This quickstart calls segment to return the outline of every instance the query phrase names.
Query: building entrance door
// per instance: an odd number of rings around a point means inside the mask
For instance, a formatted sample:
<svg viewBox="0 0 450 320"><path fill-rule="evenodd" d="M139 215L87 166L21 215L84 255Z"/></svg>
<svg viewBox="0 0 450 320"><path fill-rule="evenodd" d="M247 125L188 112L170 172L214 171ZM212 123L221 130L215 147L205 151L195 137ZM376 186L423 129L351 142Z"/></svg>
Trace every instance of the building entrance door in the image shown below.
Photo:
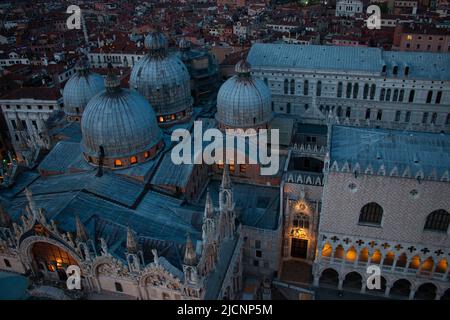
<svg viewBox="0 0 450 320"><path fill-rule="evenodd" d="M306 259L307 257L308 240L292 238L291 243L291 256L297 258L301 258Z"/></svg>

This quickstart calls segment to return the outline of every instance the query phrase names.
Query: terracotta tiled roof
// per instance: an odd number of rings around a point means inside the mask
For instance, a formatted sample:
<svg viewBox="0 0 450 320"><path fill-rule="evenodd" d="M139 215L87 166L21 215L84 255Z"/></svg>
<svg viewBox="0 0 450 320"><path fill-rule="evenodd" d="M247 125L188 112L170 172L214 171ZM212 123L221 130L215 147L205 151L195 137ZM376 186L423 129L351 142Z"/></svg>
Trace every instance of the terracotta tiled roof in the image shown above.
<svg viewBox="0 0 450 320"><path fill-rule="evenodd" d="M23 99L48 100L58 100L61 96L60 90L56 88L40 87L25 87L14 90L10 93L3 96L2 99L6 100Z"/></svg>

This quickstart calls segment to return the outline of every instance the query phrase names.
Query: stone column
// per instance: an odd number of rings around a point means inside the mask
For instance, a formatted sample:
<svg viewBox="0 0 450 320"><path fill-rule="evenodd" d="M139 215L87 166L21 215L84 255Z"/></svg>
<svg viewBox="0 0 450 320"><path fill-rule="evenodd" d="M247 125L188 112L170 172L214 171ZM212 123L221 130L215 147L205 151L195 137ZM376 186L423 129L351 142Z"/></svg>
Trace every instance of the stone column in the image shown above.
<svg viewBox="0 0 450 320"><path fill-rule="evenodd" d="M321 274L314 274L313 285L315 287L319 287L320 275Z"/></svg>
<svg viewBox="0 0 450 320"><path fill-rule="evenodd" d="M342 290L343 289L343 285L344 277L340 276L339 275L338 290Z"/></svg>
<svg viewBox="0 0 450 320"><path fill-rule="evenodd" d="M363 294L366 293L366 281L363 280L365 279L362 279L362 283L360 292Z"/></svg>
<svg viewBox="0 0 450 320"><path fill-rule="evenodd" d="M384 294L385 297L389 297L391 288L391 286L386 285L386 288Z"/></svg>
<svg viewBox="0 0 450 320"><path fill-rule="evenodd" d="M409 296L409 300L413 300L415 295L416 290L412 288L411 288Z"/></svg>

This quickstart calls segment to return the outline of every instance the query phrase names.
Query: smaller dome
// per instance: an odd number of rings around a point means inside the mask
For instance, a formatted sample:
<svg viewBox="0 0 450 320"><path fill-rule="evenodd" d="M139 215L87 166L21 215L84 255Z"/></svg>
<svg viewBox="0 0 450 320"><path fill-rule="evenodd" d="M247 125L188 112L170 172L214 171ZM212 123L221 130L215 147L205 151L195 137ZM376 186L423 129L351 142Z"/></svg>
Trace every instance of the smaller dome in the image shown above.
<svg viewBox="0 0 450 320"><path fill-rule="evenodd" d="M144 44L147 49L151 52L164 52L166 51L168 47L168 43L166 37L160 32L151 32L145 37Z"/></svg>
<svg viewBox="0 0 450 320"><path fill-rule="evenodd" d="M77 63L75 67L75 73L67 82L63 91L64 111L69 119L81 117L87 104L91 98L103 90L104 90L104 82L103 77L98 74L90 72L89 63L86 58L82 58Z"/></svg>
<svg viewBox="0 0 450 320"><path fill-rule="evenodd" d="M242 60L237 64L235 68L237 75L227 80L220 88L217 97L217 111L216 118L220 124L228 127L239 128L258 127L266 125L273 117L271 106L271 95L270 90L262 80L252 77L250 73L250 65L246 62Z"/></svg>

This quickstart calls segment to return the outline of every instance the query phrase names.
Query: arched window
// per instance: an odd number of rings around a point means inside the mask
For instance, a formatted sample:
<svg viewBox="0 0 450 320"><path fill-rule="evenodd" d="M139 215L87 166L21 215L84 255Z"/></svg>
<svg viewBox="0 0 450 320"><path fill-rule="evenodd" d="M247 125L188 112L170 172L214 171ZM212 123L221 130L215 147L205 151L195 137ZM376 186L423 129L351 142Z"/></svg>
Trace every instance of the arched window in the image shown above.
<svg viewBox="0 0 450 320"><path fill-rule="evenodd" d="M412 102L414 101L415 91L416 90L411 90L409 94L409 97L408 102Z"/></svg>
<svg viewBox="0 0 450 320"><path fill-rule="evenodd" d="M369 91L369 86L367 83L364 85L363 94L363 99L367 99Z"/></svg>
<svg viewBox="0 0 450 320"><path fill-rule="evenodd" d="M300 228L309 229L309 216L303 213L299 213L294 216L293 222L293 226L297 228Z"/></svg>
<svg viewBox="0 0 450 320"><path fill-rule="evenodd" d="M340 98L342 97L342 89L343 91L342 86L343 88L342 82L339 82L338 85L337 93L337 97Z"/></svg>
<svg viewBox="0 0 450 320"><path fill-rule="evenodd" d="M425 230L444 232L447 232L450 222L450 214L446 211L442 209L441 209L434 211L428 215L426 221L424 229Z"/></svg>
<svg viewBox="0 0 450 320"><path fill-rule="evenodd" d="M409 75L409 68L407 65L404 70L404 75L407 76Z"/></svg>
<svg viewBox="0 0 450 320"><path fill-rule="evenodd" d="M398 66L394 66L393 70L393 74L396 75L398 74Z"/></svg>
<svg viewBox="0 0 450 320"><path fill-rule="evenodd" d="M391 89L387 89L386 92L386 96L385 100L388 101L390 101L391 95Z"/></svg>
<svg viewBox="0 0 450 320"><path fill-rule="evenodd" d="M351 98L352 87L352 83L347 83L346 96L346 98Z"/></svg>
<svg viewBox="0 0 450 320"><path fill-rule="evenodd" d="M404 96L404 89L401 89L400 92L398 100L399 102L403 102Z"/></svg>
<svg viewBox="0 0 450 320"><path fill-rule="evenodd" d="M290 92L291 94L295 94L295 80L293 79L291 79L290 84Z"/></svg>
<svg viewBox="0 0 450 320"><path fill-rule="evenodd" d="M150 153L147 151L144 152L144 157L147 158L150 156Z"/></svg>
<svg viewBox="0 0 450 320"><path fill-rule="evenodd" d="M317 83L316 92L316 96L321 96L321 86L322 88L321 83L321 81L318 81Z"/></svg>
<svg viewBox="0 0 450 320"><path fill-rule="evenodd" d="M115 282L115 288L117 292L123 292L123 288L121 283L117 282Z"/></svg>
<svg viewBox="0 0 450 320"><path fill-rule="evenodd" d="M395 89L393 93L393 100L395 103L398 99L398 93L399 93L398 89Z"/></svg>
<svg viewBox="0 0 450 320"><path fill-rule="evenodd" d="M375 96L376 90L376 85L374 84L371 85L370 94L370 100L373 100Z"/></svg>
<svg viewBox="0 0 450 320"><path fill-rule="evenodd" d="M359 90L359 84L357 83L354 84L353 93L353 98L356 99L357 99Z"/></svg>
<svg viewBox="0 0 450 320"><path fill-rule="evenodd" d="M304 88L303 92L304 90L303 94L306 96L307 96L309 92L308 93L309 89L309 82L310 81L306 80L304 82Z"/></svg>
<svg viewBox="0 0 450 320"><path fill-rule="evenodd" d="M286 78L284 81L284 94L288 94L288 81Z"/></svg>
<svg viewBox="0 0 450 320"><path fill-rule="evenodd" d="M130 163L133 164L137 163L137 157L136 156L132 156L130 159Z"/></svg>
<svg viewBox="0 0 450 320"><path fill-rule="evenodd" d="M122 161L120 159L116 159L114 162L115 167L119 167L122 166Z"/></svg>
<svg viewBox="0 0 450 320"><path fill-rule="evenodd" d="M380 101L384 101L385 97L385 89L383 89L385 88L381 89L380 93L380 97L379 99Z"/></svg>
<svg viewBox="0 0 450 320"><path fill-rule="evenodd" d="M359 223L368 224L381 225L383 210L381 206L374 202L371 202L362 207L359 218Z"/></svg>

